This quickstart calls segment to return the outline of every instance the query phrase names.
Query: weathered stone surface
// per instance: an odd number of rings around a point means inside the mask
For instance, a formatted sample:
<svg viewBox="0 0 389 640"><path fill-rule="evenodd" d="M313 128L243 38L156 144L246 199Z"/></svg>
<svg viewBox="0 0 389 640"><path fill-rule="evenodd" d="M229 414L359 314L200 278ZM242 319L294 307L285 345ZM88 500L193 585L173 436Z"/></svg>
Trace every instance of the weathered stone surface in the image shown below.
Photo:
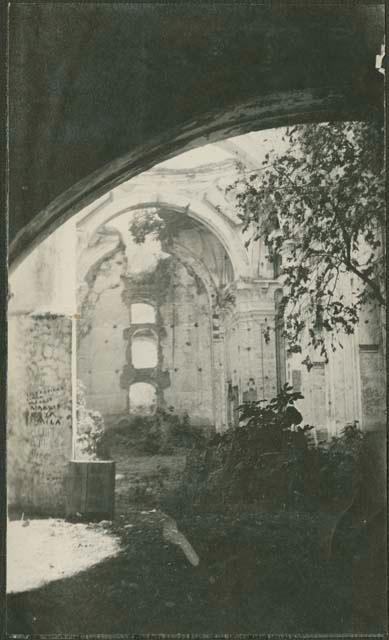
<svg viewBox="0 0 389 640"><path fill-rule="evenodd" d="M228 155L232 153L246 162L253 162L263 151L258 133L225 142L221 148L227 152L227 158L211 164L178 169L168 163L155 168L116 188L108 198L80 216L77 233L84 239L79 256L80 278L89 273L99 274L92 285L89 274L85 279L91 284L90 302L101 317L94 322L93 334L101 349L84 343L80 352L80 364L86 351L99 354L95 363L100 371L90 374L100 381L95 391L96 402L117 407L117 417L128 410L126 393L131 382L149 380L160 389L160 401L189 413L193 421L209 420L221 431L237 420L237 406L244 401L251 384L258 400L274 398L280 383L280 368L284 369L283 379L298 388L305 397L299 404L305 423L316 425L318 439L338 432L348 423L356 421L364 428L375 428L384 415L383 392L379 390L379 403L371 403L361 391L362 373L373 386L378 365L372 363L372 349L383 354L382 333L378 315L367 309L354 336L342 336L342 344L326 364L313 353L314 367L308 372L297 355L286 358L282 345L275 337L276 298L281 286L266 255L266 247L259 243L246 249L241 223L234 213L231 196L223 191L236 177L234 161ZM170 250L180 268L169 275L144 281L117 277L133 262L134 254L125 236L131 213L138 209L153 211L167 220L174 219L175 238ZM97 328L106 314L123 313L123 328L130 301L159 299L158 336L161 364L154 372L131 366L130 342L136 327L125 329L124 341L111 331L111 321L106 323L104 331ZM113 375L105 381L106 361L113 357L115 351L120 362L126 357L120 373L120 391ZM101 283L112 288L102 294L105 310L101 308L94 289L101 290ZM113 244L107 244L108 231L112 241L114 228L121 229L122 240L117 236ZM342 285L347 296L351 295L350 282L346 279ZM122 301L114 303L120 292ZM121 254L114 255L114 245Z"/></svg>
<svg viewBox="0 0 389 640"><path fill-rule="evenodd" d="M71 355L71 321L68 317L46 314L42 316L22 315L9 317L8 414L7 463L9 506L28 512L61 513L64 507L64 482L66 467L72 452Z"/></svg>
<svg viewBox="0 0 389 640"><path fill-rule="evenodd" d="M165 279L158 277L158 268L154 278L148 278L145 290L141 280L133 281L129 278L120 278L123 272L112 257L105 263L108 268L101 274L101 266L97 265L95 279L90 281L90 290L83 297L80 309L80 328L85 331L80 337L78 357L78 375L87 386L88 405L102 412L108 425L129 414L128 396L130 384L151 381L159 390L160 405L167 407L173 406L179 414L189 413L192 422L207 425L214 424L214 406L212 396L212 356L210 310L208 295L203 285L181 262L175 259ZM131 344L133 334L144 326L151 328L158 337L158 366L149 370L133 367ZM156 325L130 325L130 305L140 297L157 308ZM99 296L96 302L92 294L97 291Z"/></svg>

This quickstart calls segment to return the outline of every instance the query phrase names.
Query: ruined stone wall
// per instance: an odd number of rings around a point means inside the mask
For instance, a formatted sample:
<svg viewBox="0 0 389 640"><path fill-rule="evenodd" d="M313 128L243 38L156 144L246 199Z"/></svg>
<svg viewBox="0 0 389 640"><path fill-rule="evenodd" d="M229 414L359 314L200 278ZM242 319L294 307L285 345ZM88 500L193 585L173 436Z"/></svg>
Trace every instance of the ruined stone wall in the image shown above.
<svg viewBox="0 0 389 640"><path fill-rule="evenodd" d="M71 220L56 230L32 252L25 259L11 275L9 284L11 296L8 308L9 313L48 312L64 315L70 315L76 312L76 239L75 222Z"/></svg>
<svg viewBox="0 0 389 640"><path fill-rule="evenodd" d="M193 424L214 425L211 328L210 307L207 291L199 278L174 257L160 263L154 273L132 275L126 268L124 249L117 251L101 262L88 280L88 289L83 285L83 296L79 308L79 340L77 360L78 377L87 386L87 407L102 412L107 428L114 426L130 415L129 390L131 384L139 382L151 383L156 388L160 406L165 407L173 406L178 414L188 413ZM131 326L131 304L140 302L155 306L157 318L154 330L158 338L158 365L152 369L137 369L133 366L131 350L132 335L143 325Z"/></svg>
<svg viewBox="0 0 389 640"><path fill-rule="evenodd" d="M252 316L242 315L233 319L227 331L226 338L226 346L228 354L229 368L229 373L232 384L239 387L241 400L243 400L243 394L248 388L249 379L254 379L258 400L264 398L269 399L277 394L277 386L275 362L275 348L273 335L267 343L265 339L265 332L267 324Z"/></svg>
<svg viewBox="0 0 389 640"><path fill-rule="evenodd" d="M274 329L275 308L272 288L264 293L259 285L253 284L247 288L237 292L236 300L233 308L224 320L225 330L226 375L226 381L228 388L228 401L229 423L234 422L234 412L233 405L248 400L252 401L263 399L269 400L277 394L277 387L276 347Z"/></svg>
<svg viewBox="0 0 389 640"><path fill-rule="evenodd" d="M248 399L274 398L281 382L287 381L305 396L299 404L305 422L315 425L318 432L329 435L337 433L348 423L358 420L365 430L373 430L385 421L385 366L381 324L377 324L370 311L363 317L355 335L342 337L342 345L326 364L317 352L312 355L313 367L309 372L301 362L301 353L287 358L276 345L282 343L279 330L276 338L274 331L276 309L274 295L278 285L273 265L268 260L266 247L260 242L244 247L247 238L234 212L233 203L220 187L220 180L232 181L233 165L220 165L215 173L216 167L190 172L155 169L116 189L107 202L107 210L101 207L85 223L85 231L99 228L94 249L96 256L105 250L102 241L102 223L117 210L143 202L151 203L167 217L174 211L174 255L201 278L212 301L212 312L204 295L197 290L195 308L192 308L192 284L186 284L188 296L175 285L175 302L172 297L159 301L159 325L160 363L153 380L159 385L162 404L174 406L178 411L186 411L197 420L213 421L220 430L233 423L233 407ZM119 413L128 411L128 387L132 380L147 380L148 372L133 372L129 352L129 334L123 339L117 334L117 361L124 367L119 390L113 373L108 380L104 373L95 392L96 408L115 396ZM202 331L203 324L193 320L198 313L206 325L207 316L212 326L214 313L219 304L219 294L229 285L236 292L235 301L228 313L220 312L220 332L214 335ZM110 219L108 225L120 227L129 265L134 256L134 246L129 251L128 234L128 216L122 215L115 221ZM118 292L104 294L100 300L113 308L123 302L114 303ZM104 353L104 345L99 337L99 357L102 361L111 356ZM351 284L346 277L344 284L347 300L351 294ZM165 284L158 292L163 297L168 289ZM89 362L88 370L93 372L93 363ZM180 307L179 295L184 302ZM122 228L118 221L122 216Z"/></svg>
<svg viewBox="0 0 389 640"><path fill-rule="evenodd" d="M386 380L385 346L385 335L382 329L382 314L380 308L371 306L364 309L361 314L360 321L356 337L358 344L359 365L361 385L362 423L366 431L384 431L386 424L386 391L387 387Z"/></svg>
<svg viewBox="0 0 389 640"><path fill-rule="evenodd" d="M302 392L304 399L298 403L305 422L313 425L325 436L339 434L345 425L357 421L364 431L383 430L386 422L386 377L383 345L379 311L371 308L362 309L359 322L353 335L339 334L339 343L334 353L329 349L327 364L318 352L312 351L309 355L314 365L310 371L301 363L301 354L295 354L287 359L287 378L289 383Z"/></svg>
<svg viewBox="0 0 389 640"><path fill-rule="evenodd" d="M169 372L170 384L164 391L164 401L167 406L172 405L178 413L188 412L193 424L214 425L213 387L212 352L210 307L207 293L202 283L181 264L177 260L173 276L174 281L160 309L165 335L162 344L162 357L163 369Z"/></svg>
<svg viewBox="0 0 389 640"><path fill-rule="evenodd" d="M126 362L126 341L123 335L129 325L129 307L123 299L125 285L121 277L125 271L125 259L123 249L115 248L91 270L83 284L82 295L79 301L79 317L77 325L78 344L77 361L77 377L85 384L87 405L89 409L100 411L108 421L127 413L128 407L128 393L120 384L121 375Z"/></svg>
<svg viewBox="0 0 389 640"><path fill-rule="evenodd" d="M71 361L72 337L72 317L76 310L75 303L75 221L69 221L38 246L18 267L10 277L11 298L8 309L8 332L9 338L7 390L8 394L7 421L7 465L9 505L25 511L62 514L65 505L64 482L66 466L72 455L72 384Z"/></svg>
<svg viewBox="0 0 389 640"><path fill-rule="evenodd" d="M42 316L22 314L9 316L8 399L7 463L8 498L10 508L15 507L25 512L61 514L65 506L64 481L67 463L71 457L72 449L71 356L72 327L70 318L46 313Z"/></svg>

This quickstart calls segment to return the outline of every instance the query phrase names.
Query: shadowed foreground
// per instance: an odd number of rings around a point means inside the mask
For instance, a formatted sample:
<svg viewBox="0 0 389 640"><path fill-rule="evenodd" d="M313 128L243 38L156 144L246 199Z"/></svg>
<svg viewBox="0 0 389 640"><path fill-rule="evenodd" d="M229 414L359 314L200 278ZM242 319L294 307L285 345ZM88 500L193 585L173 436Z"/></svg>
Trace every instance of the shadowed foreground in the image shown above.
<svg viewBox="0 0 389 640"><path fill-rule="evenodd" d="M180 519L179 526L200 558L199 566L192 566L179 546L174 545L163 537L163 528L157 511L149 509L130 511L111 525L112 533L119 535L123 545L120 554L78 574L23 593L8 596L8 633L94 634L99 633L343 633L358 629L367 632L381 632L378 623L352 611L353 584L350 555L363 552L363 541L350 529L345 534L349 550L336 565L324 561L319 549L320 527L324 525L324 516L293 513L244 514L228 517L217 514L200 514Z"/></svg>

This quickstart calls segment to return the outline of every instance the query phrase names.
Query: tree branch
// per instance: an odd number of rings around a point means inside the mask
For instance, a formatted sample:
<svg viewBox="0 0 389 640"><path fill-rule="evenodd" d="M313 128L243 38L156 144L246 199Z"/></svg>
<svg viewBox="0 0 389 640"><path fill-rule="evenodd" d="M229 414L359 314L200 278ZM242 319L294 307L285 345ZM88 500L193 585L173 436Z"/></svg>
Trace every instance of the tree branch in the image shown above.
<svg viewBox="0 0 389 640"><path fill-rule="evenodd" d="M367 286L371 288L377 301L382 306L386 306L386 301L379 287L369 278L361 271L349 260L346 264L347 268L361 279Z"/></svg>

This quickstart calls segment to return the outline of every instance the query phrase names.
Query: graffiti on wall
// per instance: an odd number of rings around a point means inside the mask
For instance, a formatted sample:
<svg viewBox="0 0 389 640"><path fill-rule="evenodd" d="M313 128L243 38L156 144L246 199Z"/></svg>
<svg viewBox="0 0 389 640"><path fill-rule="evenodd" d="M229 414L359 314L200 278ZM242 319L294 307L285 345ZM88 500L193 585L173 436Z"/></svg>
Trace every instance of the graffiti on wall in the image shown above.
<svg viewBox="0 0 389 640"><path fill-rule="evenodd" d="M27 394L28 412L28 422L29 424L58 426L62 424L64 418L71 419L71 409L63 402L67 396L63 385L58 385L54 386L45 386Z"/></svg>

